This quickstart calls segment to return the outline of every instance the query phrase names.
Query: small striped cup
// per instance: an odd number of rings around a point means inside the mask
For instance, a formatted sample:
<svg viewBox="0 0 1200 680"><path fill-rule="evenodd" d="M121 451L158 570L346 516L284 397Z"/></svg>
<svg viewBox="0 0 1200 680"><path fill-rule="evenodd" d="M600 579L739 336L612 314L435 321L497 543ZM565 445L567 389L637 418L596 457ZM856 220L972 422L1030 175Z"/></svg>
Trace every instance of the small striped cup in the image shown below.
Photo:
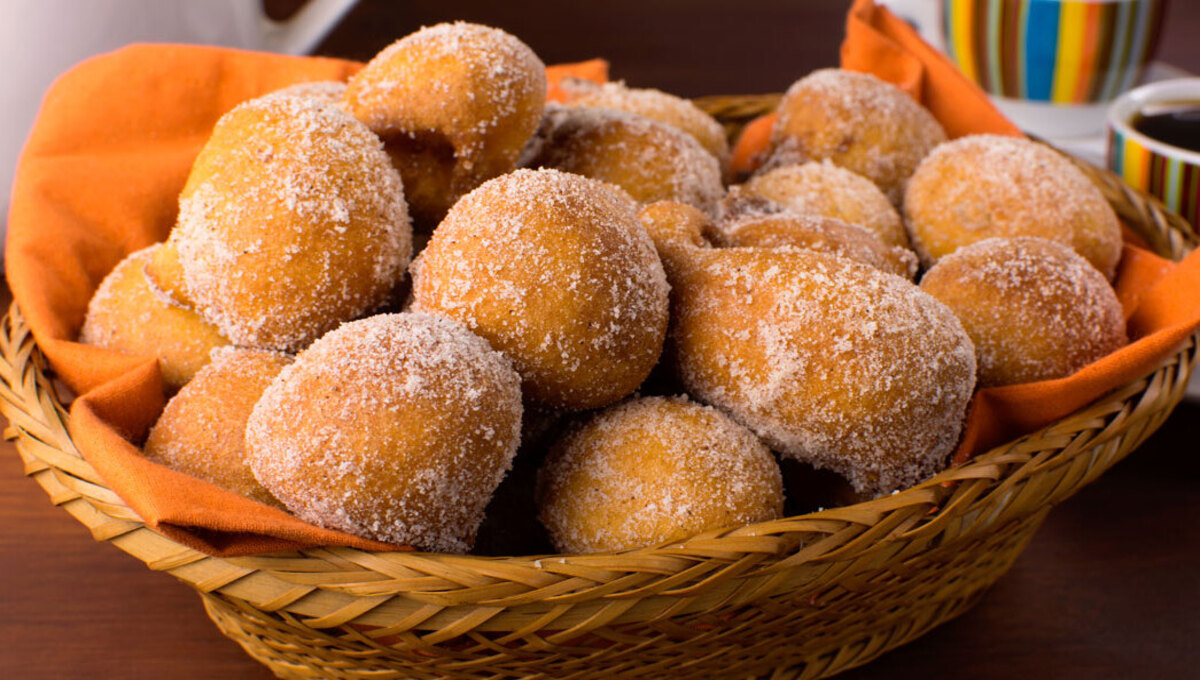
<svg viewBox="0 0 1200 680"><path fill-rule="evenodd" d="M1149 137L1132 128L1136 115L1150 104L1200 103L1200 78L1184 78L1150 84L1128 92L1116 100L1109 108L1108 121L1108 167L1130 185L1162 200L1167 207L1195 225L1200 214L1200 153L1173 146Z"/></svg>

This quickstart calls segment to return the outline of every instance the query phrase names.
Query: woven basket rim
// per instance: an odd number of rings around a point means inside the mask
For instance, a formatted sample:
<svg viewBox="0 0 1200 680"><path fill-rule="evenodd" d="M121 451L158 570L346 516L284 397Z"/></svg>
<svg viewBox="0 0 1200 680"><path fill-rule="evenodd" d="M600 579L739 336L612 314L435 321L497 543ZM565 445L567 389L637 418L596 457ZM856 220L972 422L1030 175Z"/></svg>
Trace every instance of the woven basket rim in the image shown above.
<svg viewBox="0 0 1200 680"><path fill-rule="evenodd" d="M322 547L247 557L214 557L179 544L144 524L79 455L67 432L69 419L44 369L44 362L15 303L3 323L3 393L0 408L10 420L9 437L39 441L38 454L26 457L28 474L51 470L54 480L37 479L90 506L71 511L101 540L111 540L132 553L119 539L141 528L166 541L147 563L153 569L170 570L204 593L221 589L251 571L265 571L278 578L317 571L308 561L315 559L350 571L378 568L384 574L416 565L453 583L471 582L469 571L495 575L498 563L506 567L504 578L536 582L535 573L547 569L561 573L609 569L615 560L643 571L671 574L680 568L676 556L712 555L714 559L733 561L750 554L783 558L762 567L770 571L813 559L831 559L852 544L861 549L866 538L829 550L822 543L846 523L873 527L867 538L900 538L939 522L950 521L946 508L980 501L990 494L1003 495L1024 477L1055 463L1055 455L1029 457L1034 443L1058 437L1067 445L1073 440L1061 433L1092 432L1087 445L1099 445L1119 432L1121 413L1151 385L1173 370L1171 409L1183 392L1176 384L1181 374L1184 385L1200 341L1200 328L1148 373L1053 424L990 450L907 489L866 502L744 526L706 532L686 540L621 551L571 555L486 556L412 552L373 552L341 547ZM1068 155L1096 184L1124 220L1158 253L1178 260L1199 243L1193 228L1155 199L1127 186L1116 176ZM773 103L779 94L752 97L709 97L697 102L725 122L744 121ZM182 576L179 571L200 563L229 565L221 578ZM335 581L307 580L306 586L362 597L361 581L350 589ZM45 420L35 424L21 409L34 402ZM922 518L888 521L899 510L921 511ZM395 596L409 591L380 587L375 596ZM1052 501L1058 503L1079 488L1074 485ZM984 482L968 491L961 492L966 482Z"/></svg>

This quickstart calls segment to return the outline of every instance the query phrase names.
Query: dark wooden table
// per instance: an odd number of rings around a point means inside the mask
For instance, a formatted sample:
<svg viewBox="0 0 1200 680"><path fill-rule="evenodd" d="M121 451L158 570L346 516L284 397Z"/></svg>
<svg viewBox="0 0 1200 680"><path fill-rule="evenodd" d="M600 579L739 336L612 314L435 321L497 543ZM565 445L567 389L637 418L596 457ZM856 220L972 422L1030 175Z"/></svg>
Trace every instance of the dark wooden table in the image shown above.
<svg viewBox="0 0 1200 680"><path fill-rule="evenodd" d="M1186 678L1200 675L1200 404L1183 404L1155 437L1098 481L1055 510L1023 556L975 609L914 643L840 677L848 679L886 678L1071 679ZM216 631L191 590L111 547L94 543L85 529L65 512L52 506L38 485L24 477L11 443L0 445L0 678L193 679L265 679L272 676ZM601 3L451 3L416 0L399 3L378 0L362 2L318 49L323 54L362 58L420 25L458 17L506 27L529 43L548 63L605 55L613 62L613 74L635 85L661 87L687 96L778 91L810 69L835 64L847 0L775 0L754 3L614 0ZM1168 18L1160 58L1195 72L1200 69L1200 2L1176 2ZM276 12L285 13L294 0L272 0Z"/></svg>

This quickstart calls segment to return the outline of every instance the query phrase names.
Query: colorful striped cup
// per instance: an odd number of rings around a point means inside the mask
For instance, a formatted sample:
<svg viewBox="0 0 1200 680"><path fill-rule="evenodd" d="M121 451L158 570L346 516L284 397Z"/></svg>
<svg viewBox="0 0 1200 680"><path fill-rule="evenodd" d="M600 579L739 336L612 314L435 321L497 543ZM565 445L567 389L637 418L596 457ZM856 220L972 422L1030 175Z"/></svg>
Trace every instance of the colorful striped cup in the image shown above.
<svg viewBox="0 0 1200 680"><path fill-rule="evenodd" d="M1104 129L1105 103L1134 86L1143 68L1156 50L1166 0L925 0L942 3L943 47L967 77L987 91L1002 111L1024 129L1046 137L1079 137L1098 134Z"/></svg>
<svg viewBox="0 0 1200 680"><path fill-rule="evenodd" d="M1110 106L1108 118L1108 167L1130 185L1162 200L1167 207L1195 225L1200 214L1200 153L1176 147L1146 136L1132 127L1135 117L1149 105L1191 102L1200 102L1200 78L1186 78L1159 82L1141 87L1126 93Z"/></svg>
<svg viewBox="0 0 1200 680"><path fill-rule="evenodd" d="M945 0L944 26L948 51L965 75L991 94L1014 99L1070 104L1107 102L1133 86L1141 70L1154 51L1163 11L1163 0Z"/></svg>

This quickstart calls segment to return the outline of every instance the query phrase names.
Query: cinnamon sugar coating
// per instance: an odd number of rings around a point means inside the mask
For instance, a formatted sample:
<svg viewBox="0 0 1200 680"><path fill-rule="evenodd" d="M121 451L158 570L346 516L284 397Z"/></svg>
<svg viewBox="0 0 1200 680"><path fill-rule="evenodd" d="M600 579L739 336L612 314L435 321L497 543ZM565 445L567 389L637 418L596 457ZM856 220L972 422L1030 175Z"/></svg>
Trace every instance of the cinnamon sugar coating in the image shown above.
<svg viewBox="0 0 1200 680"><path fill-rule="evenodd" d="M780 213L747 216L720 224L721 245L771 248L789 246L820 251L858 261L889 273L912 279L916 274L918 262L914 252L898 246L887 246L875 236L862 228L834 218L811 215L802 215L784 211Z"/></svg>
<svg viewBox="0 0 1200 680"><path fill-rule="evenodd" d="M520 382L509 361L456 321L422 314L388 314L347 323L314 343L266 389L251 415L246 432L246 448L252 470L259 481L300 518L321 526L429 551L464 552L470 548L487 502L511 465L520 437L522 413Z"/></svg>
<svg viewBox="0 0 1200 680"><path fill-rule="evenodd" d="M147 278L145 268L162 248L162 243L131 253L103 280L91 299L79 339L82 343L128 353L154 356L158 358L164 382L172 391L183 387L210 359L210 351L230 343L218 328L193 311L158 293Z"/></svg>
<svg viewBox="0 0 1200 680"><path fill-rule="evenodd" d="M339 108L316 99L275 94L243 103L221 118L197 159L180 197L180 213L169 242L177 251L188 298L237 345L295 352L343 321L356 317L383 304L402 278L411 253L411 231L399 174L392 168L378 138Z"/></svg>
<svg viewBox="0 0 1200 680"><path fill-rule="evenodd" d="M667 282L652 242L637 217L637 205L626 193L608 183L554 170L520 170L485 183L454 206L414 264L414 309L458 319L512 359L524 382L526 396L547 405L572 411L609 405L637 389L658 361L667 324Z"/></svg>
<svg viewBox="0 0 1200 680"><path fill-rule="evenodd" d="M813 72L793 84L788 90L778 108L778 117L773 127L767 167L811 161L828 160L863 176L875 183L895 206L901 205L907 181L923 158L936 146L946 140L945 132L933 115L900 89L870 74L834 69L821 69Z"/></svg>
<svg viewBox="0 0 1200 680"><path fill-rule="evenodd" d="M732 187L722 206L722 219L731 220L741 216L776 212L782 209L800 214L835 218L862 228L875 235L886 245L909 248L909 240L900 215L880 190L866 178L846 169L825 161L782 166L752 177L741 185Z"/></svg>
<svg viewBox="0 0 1200 680"><path fill-rule="evenodd" d="M195 304L188 295L182 267L177 246L173 241L168 240L155 249L146 262L144 272L148 282L153 291L165 300L188 309L195 309Z"/></svg>
<svg viewBox="0 0 1200 680"><path fill-rule="evenodd" d="M602 411L563 437L552 450L538 475L539 516L557 549L568 554L629 549L683 539L708 530L776 519L782 515L783 493L780 471L770 451L750 432L719 411L681 398L648 397L634 399Z"/></svg>
<svg viewBox="0 0 1200 680"><path fill-rule="evenodd" d="M845 476L860 493L878 495L912 485L941 468L957 442L975 382L975 351L968 336L950 310L907 280L847 259L799 248L709 248L703 236L704 217L685 205L660 203L641 213L666 265L672 288L671 345L682 381L693 396L730 414L780 453Z"/></svg>
<svg viewBox="0 0 1200 680"><path fill-rule="evenodd" d="M926 268L960 247L992 237L1033 236L1066 244L1088 260L1108 279L1112 279L1123 248L1119 223L1113 210L1095 185L1066 158L1048 147L1026 139L991 135L970 135L937 147L923 162L911 180L903 209L914 247Z"/></svg>
<svg viewBox="0 0 1200 680"><path fill-rule="evenodd" d="M1123 307L1105 277L1086 260L1063 244L1035 237L991 238L963 247L938 261L922 278L921 289L943 302L959 317L976 347L980 386L986 387L1061 378L1127 344Z"/></svg>
<svg viewBox="0 0 1200 680"><path fill-rule="evenodd" d="M225 347L213 351L213 360L197 373L196 377L170 400L150 432L143 453L149 459L265 504L283 508L282 504L262 486L254 476L246 459L244 438L247 421L262 393L284 367L291 363L291 355L265 350Z"/></svg>
<svg viewBox="0 0 1200 680"><path fill-rule="evenodd" d="M661 200L675 200L690 204L712 215L724 193L719 164L692 136L670 125L633 113L614 109L550 105L537 132L522 155L521 166L530 168L547 167L606 181L619 186L640 202L649 203Z"/></svg>
<svg viewBox="0 0 1200 680"><path fill-rule="evenodd" d="M624 82L612 82L601 84L569 77L560 85L568 95L567 105L622 110L637 114L672 126L690 135L719 162L723 177L728 177L731 151L724 129L714 118L700 109L689 100L652 88L634 88L626 86Z"/></svg>
<svg viewBox="0 0 1200 680"><path fill-rule="evenodd" d="M328 80L329 81L311 81L298 83L275 91L269 94L277 96L297 96L317 99L332 105L340 106L345 94L347 87L345 82Z"/></svg>
<svg viewBox="0 0 1200 680"><path fill-rule="evenodd" d="M544 64L530 48L515 37L499 29L457 21L424 28L387 46L350 80L344 99L345 108L383 139L389 155L402 176L414 219L426 230L436 225L458 198L487 180L515 169L518 156L542 117L547 87Z"/></svg>

